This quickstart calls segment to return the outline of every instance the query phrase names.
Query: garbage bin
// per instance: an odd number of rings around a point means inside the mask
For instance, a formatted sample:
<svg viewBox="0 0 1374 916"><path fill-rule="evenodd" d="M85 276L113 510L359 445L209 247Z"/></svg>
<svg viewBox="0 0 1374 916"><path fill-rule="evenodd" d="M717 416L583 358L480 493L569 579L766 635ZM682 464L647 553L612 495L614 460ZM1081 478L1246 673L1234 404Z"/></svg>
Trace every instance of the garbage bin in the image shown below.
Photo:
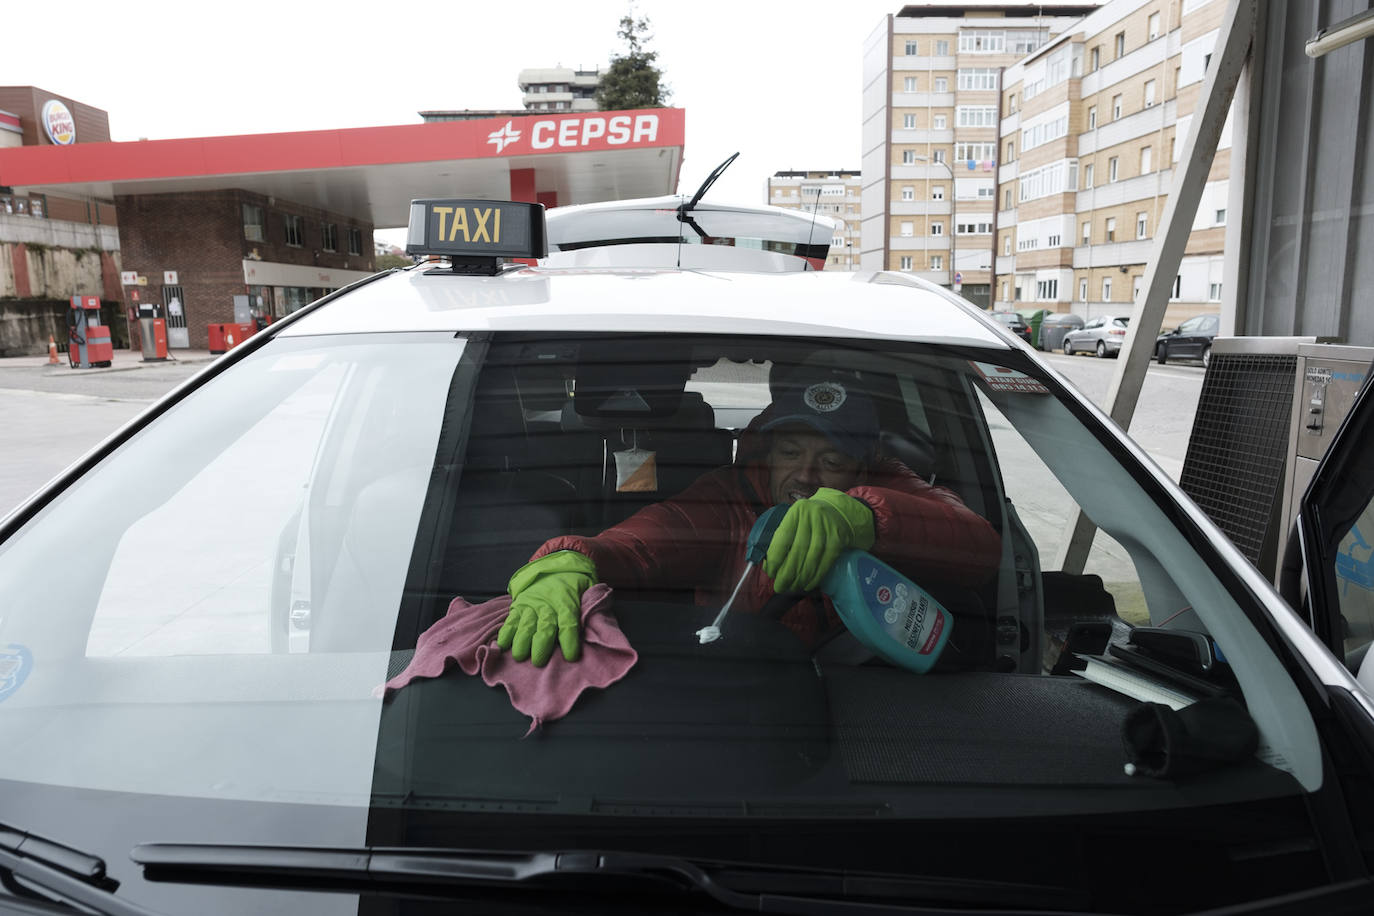
<svg viewBox="0 0 1374 916"><path fill-rule="evenodd" d="M1021 314L1026 321L1030 330L1030 345L1036 349L1041 349L1041 329L1043 320L1048 313L1044 308L1034 310L1022 310Z"/></svg>
<svg viewBox="0 0 1374 916"><path fill-rule="evenodd" d="M1070 331L1080 328L1084 325L1083 317L1070 313L1047 313L1041 323L1040 348L1049 351L1060 349L1065 335Z"/></svg>

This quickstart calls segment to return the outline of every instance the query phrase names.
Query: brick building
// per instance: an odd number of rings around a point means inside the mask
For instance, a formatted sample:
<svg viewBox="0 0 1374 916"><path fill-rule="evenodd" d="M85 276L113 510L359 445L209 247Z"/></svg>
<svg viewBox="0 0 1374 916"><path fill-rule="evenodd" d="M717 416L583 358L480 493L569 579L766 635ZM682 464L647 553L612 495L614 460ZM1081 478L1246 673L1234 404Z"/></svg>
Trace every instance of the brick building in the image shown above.
<svg viewBox="0 0 1374 916"><path fill-rule="evenodd" d="M65 351L68 332L65 317L72 295L99 296L103 314L119 345L127 343L124 324L113 320L120 315L120 245L115 206L111 197L56 189L16 191L0 169L0 356L45 352L51 335ZM0 87L0 151L28 152L108 142L109 122L106 111L34 86Z"/></svg>

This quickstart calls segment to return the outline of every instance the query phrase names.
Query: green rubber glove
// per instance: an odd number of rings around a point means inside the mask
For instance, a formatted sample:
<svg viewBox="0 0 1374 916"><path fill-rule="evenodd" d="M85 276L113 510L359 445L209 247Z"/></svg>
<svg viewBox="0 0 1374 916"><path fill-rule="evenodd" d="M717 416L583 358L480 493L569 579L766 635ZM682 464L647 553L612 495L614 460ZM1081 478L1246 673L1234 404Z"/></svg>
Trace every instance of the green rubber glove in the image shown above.
<svg viewBox="0 0 1374 916"><path fill-rule="evenodd" d="M875 536L872 510L863 502L837 490L823 487L810 497L798 500L790 506L773 536L764 560L764 571L773 578L775 592L810 591L817 588L843 550L852 549L867 550L874 544Z"/></svg>
<svg viewBox="0 0 1374 916"><path fill-rule="evenodd" d="M549 661L556 643L561 647L565 661L576 661L580 655L580 614L582 593L597 582L595 566L590 558L576 551L564 550L541 557L525 565L511 577L508 588L513 600L506 620L498 631L497 644L517 661L531 660L536 667L542 667Z"/></svg>

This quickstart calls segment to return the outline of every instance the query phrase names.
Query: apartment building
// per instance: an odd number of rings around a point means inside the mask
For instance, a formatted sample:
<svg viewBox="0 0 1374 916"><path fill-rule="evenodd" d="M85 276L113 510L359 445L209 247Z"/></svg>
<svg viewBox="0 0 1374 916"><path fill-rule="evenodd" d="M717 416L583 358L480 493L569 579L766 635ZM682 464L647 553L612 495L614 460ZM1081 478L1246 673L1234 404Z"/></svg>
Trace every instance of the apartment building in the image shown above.
<svg viewBox="0 0 1374 916"><path fill-rule="evenodd" d="M558 67L552 68L521 70L518 75L518 83L522 93L525 110L590 111L598 110L595 95L601 76L600 71Z"/></svg>
<svg viewBox="0 0 1374 916"><path fill-rule="evenodd" d="M1112 0L1009 68L1003 74L994 305L1000 309L1037 306L1084 315L1129 314L1138 295L1173 178L1226 7L1226 0ZM1198 314L1220 312L1231 136L1227 122L1192 229L1165 319L1166 327Z"/></svg>
<svg viewBox="0 0 1374 916"><path fill-rule="evenodd" d="M857 270L860 266L860 218L861 172L848 170L829 171L779 171L769 178L767 184L767 203L774 206L822 214L835 221L835 229L831 237L826 270Z"/></svg>
<svg viewBox="0 0 1374 916"><path fill-rule="evenodd" d="M1015 4L962 7L909 4L885 18L864 43L861 222L863 243L860 259L864 268L908 271L945 286L986 307L991 300L998 213L997 199L1003 71L1041 48L1098 7L1094 4Z"/></svg>

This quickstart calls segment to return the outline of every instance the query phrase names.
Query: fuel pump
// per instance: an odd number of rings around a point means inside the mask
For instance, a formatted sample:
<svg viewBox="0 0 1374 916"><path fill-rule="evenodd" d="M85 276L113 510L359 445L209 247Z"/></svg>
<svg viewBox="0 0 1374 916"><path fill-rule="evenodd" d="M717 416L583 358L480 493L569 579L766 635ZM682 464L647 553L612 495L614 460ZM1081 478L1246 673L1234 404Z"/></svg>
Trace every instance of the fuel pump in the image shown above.
<svg viewBox="0 0 1374 916"><path fill-rule="evenodd" d="M143 361L159 361L168 359L166 324L161 302L138 303L138 316L141 335Z"/></svg>
<svg viewBox="0 0 1374 916"><path fill-rule="evenodd" d="M72 368L87 368L110 366L113 355L113 347L109 328L100 323L100 301L97 296L72 296L67 316L69 332L69 360Z"/></svg>

